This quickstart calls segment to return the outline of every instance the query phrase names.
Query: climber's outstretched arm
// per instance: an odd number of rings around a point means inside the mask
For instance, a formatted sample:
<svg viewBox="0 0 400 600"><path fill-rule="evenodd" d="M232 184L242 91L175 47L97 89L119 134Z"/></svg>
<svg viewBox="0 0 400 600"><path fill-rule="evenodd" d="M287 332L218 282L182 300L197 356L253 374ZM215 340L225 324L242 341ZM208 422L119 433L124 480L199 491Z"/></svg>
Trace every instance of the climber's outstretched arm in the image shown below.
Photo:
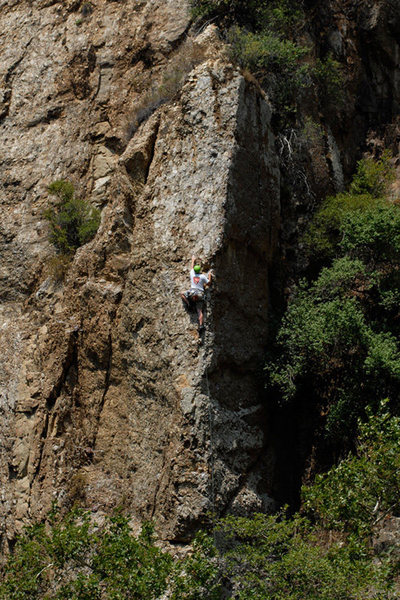
<svg viewBox="0 0 400 600"><path fill-rule="evenodd" d="M194 255L192 255L191 264L191 269L193 269L194 268L196 256Z"/></svg>

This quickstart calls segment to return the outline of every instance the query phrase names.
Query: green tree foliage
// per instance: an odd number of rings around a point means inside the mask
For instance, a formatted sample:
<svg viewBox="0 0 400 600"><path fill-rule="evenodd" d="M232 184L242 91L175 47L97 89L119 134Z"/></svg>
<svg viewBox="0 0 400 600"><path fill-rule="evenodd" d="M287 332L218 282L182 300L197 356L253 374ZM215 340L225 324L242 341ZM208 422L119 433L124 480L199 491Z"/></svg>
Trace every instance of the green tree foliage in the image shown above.
<svg viewBox="0 0 400 600"><path fill-rule="evenodd" d="M334 59L330 54L323 60L317 59L316 63L311 72L313 80L317 85L320 101L322 103L335 104L342 104L343 100L343 76L341 70L340 63Z"/></svg>
<svg viewBox="0 0 400 600"><path fill-rule="evenodd" d="M197 18L217 20L225 32L232 60L243 68L253 72L268 93L281 118L282 124L286 124L296 112L296 108L303 94L309 94L311 90L316 90L323 105L338 103L342 97L342 76L339 63L330 56L315 59L310 47L306 46L298 33L303 29L305 21L305 13L302 0L192 0L193 17Z"/></svg>
<svg viewBox="0 0 400 600"><path fill-rule="evenodd" d="M287 39L280 40L273 32L266 31L256 34L235 27L231 29L228 39L232 42L232 54L235 60L258 74L259 71L265 70L269 72L280 71L296 74L300 59L308 52L307 48L299 46Z"/></svg>
<svg viewBox="0 0 400 600"><path fill-rule="evenodd" d="M389 151L385 150L382 155L377 161L370 158L360 160L357 164L357 170L350 188L350 194L360 195L365 194L369 194L376 198L384 196L387 191L389 184L394 181L395 175L394 169L390 162L391 154Z"/></svg>
<svg viewBox="0 0 400 600"><path fill-rule="evenodd" d="M192 0L192 13L194 18L209 19L217 20L222 23L227 27L234 25L244 26L249 29L257 30L261 30L267 27L276 31L288 33L292 32L304 15L301 0Z"/></svg>
<svg viewBox="0 0 400 600"><path fill-rule="evenodd" d="M100 211L92 206L87 202L75 196L74 187L70 182L63 180L59 180L52 183L48 188L48 192L57 198L58 202L55 206L47 209L44 214L45 219L50 223L50 240L61 254L73 254L77 248L84 244L94 237L100 223Z"/></svg>
<svg viewBox="0 0 400 600"><path fill-rule="evenodd" d="M214 543L213 539L204 532L199 532L196 537L193 544L193 553L184 560L177 563L170 583L170 600L220 600L222 588L221 581L221 571L218 560L218 553Z"/></svg>
<svg viewBox="0 0 400 600"><path fill-rule="evenodd" d="M232 27L228 34L228 40L230 44L230 51L232 60L256 75L261 82L266 84L269 92L273 97L274 101L279 105L281 111L286 113L294 110L294 97L301 90L311 85L310 70L308 64L303 64L302 59L308 52L308 48L297 44L289 39L282 38L272 31L266 30L256 33L250 32L238 27Z"/></svg>
<svg viewBox="0 0 400 600"><path fill-rule="evenodd" d="M223 555L226 577L231 582L232 598L240 600L347 600L366 598L384 599L394 598L385 568L375 565L365 545L336 543L324 544L321 537L308 521L297 514L292 518L287 518L283 515L268 516L257 513L252 519L232 517L224 518L219 526L219 533L224 545Z"/></svg>
<svg viewBox="0 0 400 600"><path fill-rule="evenodd" d="M327 199L316 214L304 238L310 256L314 255L321 260L331 259L347 250L346 244L350 243L354 247L361 246L354 237L354 228L358 227L357 236L364 235L371 241L371 235L381 238L380 244L382 245L382 234L387 235L385 243L386 248L385 257L389 256L388 248L392 245L387 241L394 232L398 253L397 234L399 219L398 205L388 202L385 195L394 177L394 170L390 162L391 155L386 150L380 159L364 158L357 163L357 170L350 187L349 191ZM390 226L391 219L395 222ZM378 259L380 254L375 254Z"/></svg>
<svg viewBox="0 0 400 600"><path fill-rule="evenodd" d="M376 404L381 398L390 397L393 410L400 410L397 391L400 379L400 330L397 317L400 294L399 262L400 256L400 206L389 199L379 196L387 187L392 175L388 156L383 156L380 161L364 160L359 162L356 175L348 193L328 199L316 215L305 239L315 262L328 264L313 282L301 281L289 303L276 338L276 355L266 364L270 384L278 389L283 401L307 394L314 405L327 412L326 427L328 434L339 440L349 440L353 435L358 416L363 415L366 404Z"/></svg>
<svg viewBox="0 0 400 600"><path fill-rule="evenodd" d="M76 509L63 518L54 510L47 525L41 524L28 528L19 538L12 554L0 574L0 600L156 600L164 596L172 600L218 600L224 598L239 600L321 600L394 600L398 597L395 586L399 564L395 554L386 554L371 545L371 533L381 519L400 508L400 471L399 467L400 419L390 415L384 403L378 417L369 412L367 423L361 425L357 455L349 456L327 474L317 478L315 484L303 490L304 506L316 524L298 513L291 517L281 513L274 515L256 514L251 518L229 516L217 523L213 537L201 532L195 539L192 552L184 559L174 559L154 546L152 524L146 523L138 537L133 536L127 519L119 513L107 518L102 525L96 525L87 512Z"/></svg>
<svg viewBox="0 0 400 600"><path fill-rule="evenodd" d="M350 455L327 473L318 475L313 486L303 488L304 508L326 528L340 530L356 534L361 537L370 536L375 526L389 514L398 512L400 508L400 418L391 416L384 401L377 416L369 408L367 421L360 424L360 432L356 455Z"/></svg>
<svg viewBox="0 0 400 600"><path fill-rule="evenodd" d="M240 23L244 20L254 25L259 24L259 16L262 8L268 5L268 0L192 0L192 13L194 18L207 19L225 19L231 25L235 23Z"/></svg>
<svg viewBox="0 0 400 600"><path fill-rule="evenodd" d="M323 269L317 281L310 285L303 281L292 299L282 322L277 338L279 358L267 365L270 382L278 387L284 401L295 397L297 393L305 393L311 387L318 403L329 410L327 421L327 431L330 435L348 438L352 436L357 417L363 413L363 407L375 398L390 396L396 400L400 376L400 349L398 337L388 330L389 323L382 319L373 319L373 303L376 297L381 300L379 286L374 280L375 273L369 275L365 265L361 260L344 257L334 261L332 267Z"/></svg>
<svg viewBox="0 0 400 600"><path fill-rule="evenodd" d="M158 598L165 589L167 580L172 568L172 558L155 547L151 525L146 523L137 539L132 533L128 520L119 513L107 518L103 526L95 526L87 512L77 509L62 519L57 513L52 513L49 526L41 524L28 528L19 538L13 553L1 573L0 600L101 600L138 600Z"/></svg>

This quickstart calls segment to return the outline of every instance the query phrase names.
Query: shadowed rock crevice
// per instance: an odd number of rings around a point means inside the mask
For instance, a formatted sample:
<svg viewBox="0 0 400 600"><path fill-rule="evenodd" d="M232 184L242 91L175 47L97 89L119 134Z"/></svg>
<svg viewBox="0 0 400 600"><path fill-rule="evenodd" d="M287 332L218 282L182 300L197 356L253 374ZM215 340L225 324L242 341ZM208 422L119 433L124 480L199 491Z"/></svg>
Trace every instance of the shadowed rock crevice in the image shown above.
<svg viewBox="0 0 400 600"><path fill-rule="evenodd" d="M54 406L62 390L71 374L71 370L74 370L74 377L75 383L78 383L77 379L78 365L78 343L79 329L71 331L69 335L65 358L61 370L60 374L58 379L46 400L46 406L48 410L51 410Z"/></svg>
<svg viewBox="0 0 400 600"><path fill-rule="evenodd" d="M28 50L33 38L27 41L25 49L21 54L19 58L9 66L6 73L3 78L2 87L0 91L0 125L9 114L10 107L12 99L13 87L13 79L15 75L15 72L26 56L28 52Z"/></svg>
<svg viewBox="0 0 400 600"><path fill-rule="evenodd" d="M112 366L113 345L112 338L112 333L110 332L108 336L108 350L107 354L108 354L106 370L104 380L104 390L98 409L97 424L100 420L101 416L108 390L109 390L111 378ZM91 444L91 448L95 447L96 440L96 436ZM97 432L97 428L95 434L95 436Z"/></svg>

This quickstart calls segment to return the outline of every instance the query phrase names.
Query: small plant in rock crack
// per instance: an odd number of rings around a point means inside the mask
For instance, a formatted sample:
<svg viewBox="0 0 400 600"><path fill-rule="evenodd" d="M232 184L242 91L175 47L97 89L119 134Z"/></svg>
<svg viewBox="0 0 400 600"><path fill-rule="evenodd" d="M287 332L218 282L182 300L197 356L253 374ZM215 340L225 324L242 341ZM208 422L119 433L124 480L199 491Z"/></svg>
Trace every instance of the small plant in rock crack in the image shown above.
<svg viewBox="0 0 400 600"><path fill-rule="evenodd" d="M76 197L73 185L69 182L64 180L53 181L48 188L49 194L57 198L58 202L56 205L49 208L44 212L44 218L50 223L50 240L60 254L65 255L73 255L77 248L91 240L97 231L100 223L100 211L84 200Z"/></svg>
<svg viewBox="0 0 400 600"><path fill-rule="evenodd" d="M93 11L93 4L92 6L91 2L84 2L81 7L81 13L83 17L87 17L91 15Z"/></svg>
<svg viewBox="0 0 400 600"><path fill-rule="evenodd" d="M133 115L132 122L128 128L128 139L132 137L142 122L144 122L162 105L170 101L181 88L185 82L188 75L196 65L200 64L205 58L205 50L195 44L189 38L178 50L172 58L170 64L163 74L161 80L146 92L137 104Z"/></svg>
<svg viewBox="0 0 400 600"><path fill-rule="evenodd" d="M49 277L55 282L59 283L64 281L70 265L72 259L72 255L62 254L57 254L49 259L46 266L46 272Z"/></svg>

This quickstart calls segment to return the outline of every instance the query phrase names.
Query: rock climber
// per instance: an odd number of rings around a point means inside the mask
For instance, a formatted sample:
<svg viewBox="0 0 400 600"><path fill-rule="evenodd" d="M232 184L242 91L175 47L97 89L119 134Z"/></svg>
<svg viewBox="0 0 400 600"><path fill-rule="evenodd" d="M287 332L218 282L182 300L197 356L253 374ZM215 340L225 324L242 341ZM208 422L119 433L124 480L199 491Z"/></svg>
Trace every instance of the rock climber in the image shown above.
<svg viewBox="0 0 400 600"><path fill-rule="evenodd" d="M191 289L181 293L181 298L189 308L194 307L196 308L200 331L204 329L204 312L203 308L204 298L204 286L210 284L212 279L212 273L210 270L207 276L201 272L201 267L199 264L195 264L196 256L192 255L190 275Z"/></svg>

